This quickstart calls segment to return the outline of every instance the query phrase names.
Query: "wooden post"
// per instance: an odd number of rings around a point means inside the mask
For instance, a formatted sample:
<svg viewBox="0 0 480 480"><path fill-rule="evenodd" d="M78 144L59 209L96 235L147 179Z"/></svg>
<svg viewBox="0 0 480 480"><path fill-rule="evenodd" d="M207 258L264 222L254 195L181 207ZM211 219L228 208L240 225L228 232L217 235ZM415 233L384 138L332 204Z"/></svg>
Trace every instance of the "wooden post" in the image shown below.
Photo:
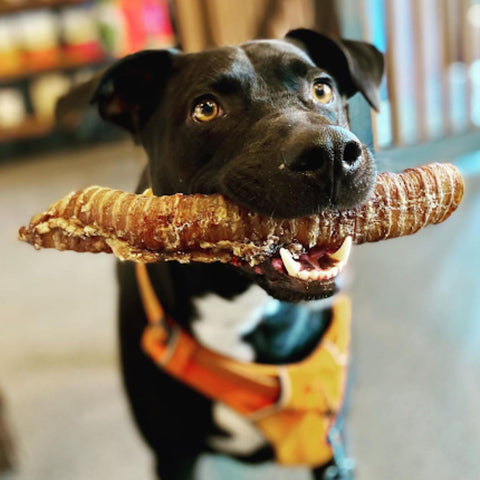
<svg viewBox="0 0 480 480"><path fill-rule="evenodd" d="M415 104L417 127L417 140L421 142L427 141L429 137L427 118L426 83L426 74L425 43L423 38L425 29L424 4L424 0L410 0L413 20L413 40L416 47L414 51L415 73L414 71L416 106Z"/></svg>
<svg viewBox="0 0 480 480"><path fill-rule="evenodd" d="M361 26L363 34L363 38L367 41L371 42L373 39L373 34L371 25L369 17L367 13L368 9L367 0L360 0L360 5L359 10ZM378 151L378 133L377 118L377 114L370 109L371 133L371 141L370 145L373 151Z"/></svg>
<svg viewBox="0 0 480 480"><path fill-rule="evenodd" d="M395 146L400 146L403 142L401 131L400 119L398 103L398 93L396 80L397 78L397 68L395 60L396 46L396 40L395 33L396 29L395 20L395 0L386 0L386 21L387 43L386 64L387 82L387 86L389 94L392 130L392 139Z"/></svg>
<svg viewBox="0 0 480 480"><path fill-rule="evenodd" d="M359 93L349 100L349 106L350 128L360 140L364 144L372 148L374 148L371 109L367 101ZM362 39L368 41L365 27L362 23L362 16L365 6L362 1L361 5L355 0L348 0L343 3L343 10L336 14L337 18L346 20L341 26L341 30L344 37ZM335 2L331 2L332 7Z"/></svg>
<svg viewBox="0 0 480 480"><path fill-rule="evenodd" d="M320 32L328 36L337 37L341 37L341 32L340 21L337 2L329 0L314 0L314 9L315 7L314 19L315 29Z"/></svg>
<svg viewBox="0 0 480 480"><path fill-rule="evenodd" d="M437 39L440 62L441 88L442 115L443 133L447 135L452 135L454 130L453 126L450 103L450 95L451 93L449 77L449 69L453 59L452 49L453 37L451 21L449 14L449 4L450 0L441 0L440 5L436 4L436 11L438 27L438 32Z"/></svg>
<svg viewBox="0 0 480 480"><path fill-rule="evenodd" d="M464 62L466 75L465 80L465 92L466 122L467 128L473 128L474 126L472 118L472 98L473 92L472 83L469 70L474 58L473 34L472 29L467 17L468 10L471 4L469 0L460 0L461 18L461 45L462 61Z"/></svg>
<svg viewBox="0 0 480 480"><path fill-rule="evenodd" d="M173 5L177 22L181 46L184 51L198 51L207 47L240 43L255 38L280 38L290 29L301 27L312 27L314 23L314 0L178 0L174 0Z"/></svg>

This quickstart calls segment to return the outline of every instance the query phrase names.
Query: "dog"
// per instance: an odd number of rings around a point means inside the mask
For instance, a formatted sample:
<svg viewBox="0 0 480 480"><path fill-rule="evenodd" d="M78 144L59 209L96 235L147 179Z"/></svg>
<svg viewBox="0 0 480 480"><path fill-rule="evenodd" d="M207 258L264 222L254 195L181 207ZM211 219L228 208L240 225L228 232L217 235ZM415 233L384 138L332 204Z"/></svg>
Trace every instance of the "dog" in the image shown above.
<svg viewBox="0 0 480 480"><path fill-rule="evenodd" d="M145 150L149 161L138 185L137 193L150 187L155 195L220 193L248 209L267 216L286 219L315 214L329 208L348 209L365 202L373 187L377 170L372 154L349 129L348 99L359 91L373 108L379 109L379 88L384 68L383 55L373 46L363 42L329 38L310 30L299 29L289 32L283 40L253 40L237 46L222 47L187 55L175 49L142 51L126 57L59 102L58 112L65 114L72 106L88 99L96 106L102 118L127 130ZM148 277L167 316L201 346L237 362L281 366L297 364L309 357L325 336L331 322L337 290L335 278L309 277L310 273L322 267L312 259L303 279L291 274L280 262L292 262L283 257L252 267L247 265L159 263L148 266ZM148 322L133 263L118 263L121 362L125 387L138 428L155 455L156 473L163 480L187 480L193 478L196 462L201 452L220 452L248 462L264 462L279 455L258 426L217 400L208 397L159 367L140 345ZM349 474L340 464L339 445L330 445L333 454L310 466L315 479L347 478ZM243 305L251 295L266 308L247 313ZM218 318L217 305L221 306L223 318Z"/></svg>

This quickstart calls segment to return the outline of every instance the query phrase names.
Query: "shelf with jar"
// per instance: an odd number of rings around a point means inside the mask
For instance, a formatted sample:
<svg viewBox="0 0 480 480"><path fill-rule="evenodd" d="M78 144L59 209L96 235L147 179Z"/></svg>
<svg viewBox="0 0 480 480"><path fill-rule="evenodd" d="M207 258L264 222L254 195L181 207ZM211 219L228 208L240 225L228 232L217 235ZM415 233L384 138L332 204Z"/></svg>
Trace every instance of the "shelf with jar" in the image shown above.
<svg viewBox="0 0 480 480"><path fill-rule="evenodd" d="M46 0L42 1L0 0L0 142L11 142L46 135L54 130L54 106L58 98L83 78L112 62L116 58L143 48L174 46L175 38L171 24L168 0L104 0L100 1L70 0Z"/></svg>
<svg viewBox="0 0 480 480"><path fill-rule="evenodd" d="M40 9L45 8L52 8L75 5L82 3L85 3L86 0L0 0L0 15L3 15L21 12L23 11Z"/></svg>

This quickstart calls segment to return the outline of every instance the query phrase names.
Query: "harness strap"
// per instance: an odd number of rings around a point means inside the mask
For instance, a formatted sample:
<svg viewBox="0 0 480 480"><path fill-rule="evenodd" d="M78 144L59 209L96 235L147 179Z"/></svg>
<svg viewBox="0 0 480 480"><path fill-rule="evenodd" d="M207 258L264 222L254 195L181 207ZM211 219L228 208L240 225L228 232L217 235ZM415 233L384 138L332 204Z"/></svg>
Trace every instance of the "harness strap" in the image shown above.
<svg viewBox="0 0 480 480"><path fill-rule="evenodd" d="M285 366L240 362L216 353L204 347L166 315L152 285L145 264L136 264L136 272L139 290L148 322L142 337L142 347L146 354L166 372L210 399L222 402L256 424L275 449L277 461L284 464L318 466L329 462L335 454L328 436L342 407L347 375L348 354L350 339L350 302L347 296L339 296L333 308L333 316L330 324L315 351L303 361Z"/></svg>
<svg viewBox="0 0 480 480"><path fill-rule="evenodd" d="M221 393L225 402L243 415L248 416L276 404L279 399L281 390L278 369L266 365L254 372L250 370L249 365L241 363L202 347L196 340L167 317L153 288L145 265L138 263L136 267L136 275L143 304L149 324L142 337L142 347L157 364L183 382L210 398L216 393Z"/></svg>

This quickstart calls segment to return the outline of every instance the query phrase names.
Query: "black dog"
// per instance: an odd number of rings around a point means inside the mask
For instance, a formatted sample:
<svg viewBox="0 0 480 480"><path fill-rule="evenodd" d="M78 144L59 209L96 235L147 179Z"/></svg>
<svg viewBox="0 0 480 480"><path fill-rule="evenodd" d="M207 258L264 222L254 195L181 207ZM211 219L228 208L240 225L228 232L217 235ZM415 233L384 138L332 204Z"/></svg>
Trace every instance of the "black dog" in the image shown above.
<svg viewBox="0 0 480 480"><path fill-rule="evenodd" d="M182 54L175 50L143 51L117 62L99 79L83 89L82 95L92 94L102 117L129 130L146 151L149 161L137 191L151 187L156 195L183 193L220 193L258 213L276 217L291 218L317 213L326 208L346 209L363 203L371 191L376 171L372 157L365 146L350 131L346 100L359 91L375 109L378 105L378 88L383 72L383 56L372 46L363 42L333 40L308 30L291 31L284 41L251 41L237 47L224 47L193 54ZM323 337L332 315L328 303L311 302L310 310L304 300L324 299L335 293L335 278L303 279L288 273L277 258L254 268L217 264L159 263L148 267L151 280L168 315L207 346L241 360L273 364L289 364L306 358ZM246 426L229 411L182 384L158 368L139 346L146 322L132 263L118 264L120 288L120 325L121 355L125 384L137 424L156 456L157 474L164 480L192 478L195 462L201 452L221 451L245 460L259 462L273 457L272 448L253 427ZM237 305L236 300L257 284L272 297L282 301L276 304L283 313L259 314L255 317L219 319L202 299L214 296L231 315ZM314 469L315 479L327 478L326 469L334 460ZM304 308L309 312L299 331L297 313ZM60 111L68 108L68 97L60 105ZM340 478L331 468L328 478ZM233 418L240 431L227 423Z"/></svg>

